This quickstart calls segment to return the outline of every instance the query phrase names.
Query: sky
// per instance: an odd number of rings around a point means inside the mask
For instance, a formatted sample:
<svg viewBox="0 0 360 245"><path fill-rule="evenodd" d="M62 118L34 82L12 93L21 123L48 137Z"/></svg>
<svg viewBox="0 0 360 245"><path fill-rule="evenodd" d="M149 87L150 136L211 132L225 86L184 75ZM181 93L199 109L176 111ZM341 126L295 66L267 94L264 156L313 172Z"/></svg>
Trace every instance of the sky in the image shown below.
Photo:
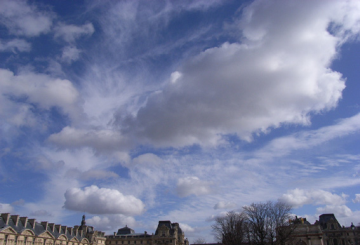
<svg viewBox="0 0 360 245"><path fill-rule="evenodd" d="M314 222L322 213L334 213L342 226L360 223L360 35L360 1L332 1L258 0L252 1L218 0L176 1L165 0L143 1L40 1L0 0L0 211L70 226L80 225L82 215L86 214L87 224L109 234L126 225L138 232L154 233L159 220L178 222L190 242L200 237L209 242L215 241L210 229L215 217L254 203L279 200L293 205L292 213Z"/></svg>

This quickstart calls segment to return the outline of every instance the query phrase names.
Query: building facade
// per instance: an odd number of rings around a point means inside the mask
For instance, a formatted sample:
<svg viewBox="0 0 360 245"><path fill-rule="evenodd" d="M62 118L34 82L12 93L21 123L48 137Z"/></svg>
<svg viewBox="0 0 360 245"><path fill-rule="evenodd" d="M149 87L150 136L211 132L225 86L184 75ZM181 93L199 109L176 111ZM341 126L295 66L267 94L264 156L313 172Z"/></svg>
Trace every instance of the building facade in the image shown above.
<svg viewBox="0 0 360 245"><path fill-rule="evenodd" d="M310 224L305 218L295 218L293 225L295 228L292 234L285 245L360 245L360 227L352 225L348 227L341 226L337 220L334 214L323 214L319 216L319 219L314 224Z"/></svg>
<svg viewBox="0 0 360 245"><path fill-rule="evenodd" d="M11 215L8 213L2 213L0 216L0 245L190 245L178 223L172 223L169 221L159 221L155 234L141 233L137 233L132 229L126 226L120 229L112 235L107 235L103 232L94 230L92 226L87 227L84 214L80 226L69 227L58 224L43 222L38 223L35 219L30 219L16 215Z"/></svg>
<svg viewBox="0 0 360 245"><path fill-rule="evenodd" d="M133 229L126 227L120 229L112 235L105 236L106 238L106 245L146 245L144 244L151 245L189 245L188 239L185 239L185 235L178 223L172 223L169 221L159 221L155 234L149 234L145 231L144 233L135 233Z"/></svg>
<svg viewBox="0 0 360 245"><path fill-rule="evenodd" d="M57 224L45 222L38 223L35 219L29 219L26 217L21 217L18 215L11 215L8 213L2 213L0 216L0 245L105 245L105 235L103 232L95 231L92 226L86 226L85 217L84 215L80 226L68 227Z"/></svg>

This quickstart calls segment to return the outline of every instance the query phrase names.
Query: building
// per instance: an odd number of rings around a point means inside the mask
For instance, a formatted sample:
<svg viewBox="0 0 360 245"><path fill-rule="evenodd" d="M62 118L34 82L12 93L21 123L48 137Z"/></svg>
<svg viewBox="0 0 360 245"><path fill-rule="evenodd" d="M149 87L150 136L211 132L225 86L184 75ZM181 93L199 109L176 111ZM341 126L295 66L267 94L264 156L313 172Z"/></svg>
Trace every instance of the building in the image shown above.
<svg viewBox="0 0 360 245"><path fill-rule="evenodd" d="M86 226L85 215L83 217L80 226L69 227L58 224L43 222L39 223L34 219L29 219L26 217L19 217L19 215L11 215L8 213L2 213L0 216L0 245L105 245L105 237L103 232L96 231L95 232L93 226Z"/></svg>
<svg viewBox="0 0 360 245"><path fill-rule="evenodd" d="M285 245L360 245L360 227L352 225L348 227L341 226L337 220L334 214L323 214L319 216L319 219L314 224L310 224L305 218L296 218L293 222L292 226L296 227L287 241Z"/></svg>
<svg viewBox="0 0 360 245"><path fill-rule="evenodd" d="M35 219L30 219L16 215L11 215L8 213L2 213L0 216L0 245L120 245L124 244L137 245L189 245L189 243L180 227L178 223L172 223L169 221L159 221L155 234L147 234L147 232L141 233L137 233L132 229L126 226L120 229L112 235L105 236L105 232L95 231L93 227L86 225L85 216L84 214L80 226L69 227L58 224L43 222L38 223Z"/></svg>
<svg viewBox="0 0 360 245"><path fill-rule="evenodd" d="M134 230L126 226L120 229L112 235L105 236L106 238L106 245L120 245L124 244L139 245L143 245L147 244L152 245L189 245L188 239L185 239L185 234L181 229L178 223L172 223L169 221L159 221L155 234L149 234L145 231L144 233L135 233Z"/></svg>

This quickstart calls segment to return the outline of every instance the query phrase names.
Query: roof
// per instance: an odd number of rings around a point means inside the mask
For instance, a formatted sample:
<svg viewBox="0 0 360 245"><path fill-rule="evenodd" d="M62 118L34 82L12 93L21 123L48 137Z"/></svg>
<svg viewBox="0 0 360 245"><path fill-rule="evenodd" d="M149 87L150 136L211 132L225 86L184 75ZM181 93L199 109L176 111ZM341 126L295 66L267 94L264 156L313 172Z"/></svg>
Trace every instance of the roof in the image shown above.
<svg viewBox="0 0 360 245"><path fill-rule="evenodd" d="M135 231L132 229L128 227L127 228L127 224L125 227L118 229L117 235L126 235L135 234Z"/></svg>

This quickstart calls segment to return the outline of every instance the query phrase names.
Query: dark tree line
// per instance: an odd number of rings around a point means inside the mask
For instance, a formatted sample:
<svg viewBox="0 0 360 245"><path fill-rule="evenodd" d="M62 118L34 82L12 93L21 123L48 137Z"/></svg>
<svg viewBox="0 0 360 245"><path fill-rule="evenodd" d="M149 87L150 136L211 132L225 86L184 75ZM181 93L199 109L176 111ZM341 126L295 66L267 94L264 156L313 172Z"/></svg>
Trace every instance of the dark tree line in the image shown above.
<svg viewBox="0 0 360 245"><path fill-rule="evenodd" d="M217 217L215 223L212 227L214 235L216 240L224 245L237 245L241 244L260 245L284 245L286 241L292 233L295 227L294 225L290 225L292 206L280 201L276 202L269 202L264 203L254 203L249 206L245 206L241 212L235 212L233 211L228 213L223 217Z"/></svg>

